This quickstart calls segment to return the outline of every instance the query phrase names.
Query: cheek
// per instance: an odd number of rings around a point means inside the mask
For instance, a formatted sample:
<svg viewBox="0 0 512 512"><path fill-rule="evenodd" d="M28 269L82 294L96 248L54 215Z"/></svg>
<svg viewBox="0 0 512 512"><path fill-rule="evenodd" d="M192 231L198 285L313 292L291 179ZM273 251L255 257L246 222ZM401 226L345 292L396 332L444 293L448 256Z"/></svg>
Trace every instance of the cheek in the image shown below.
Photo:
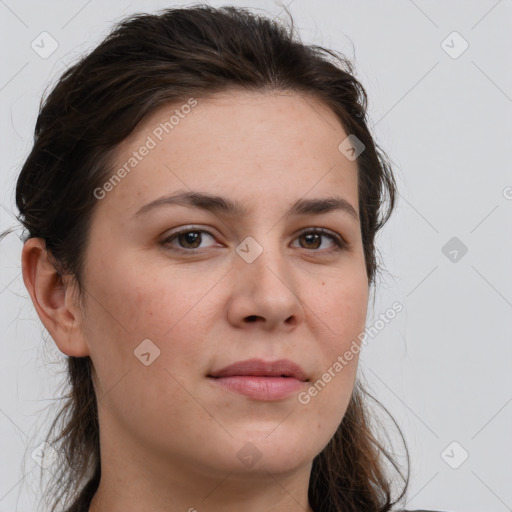
<svg viewBox="0 0 512 512"><path fill-rule="evenodd" d="M140 262L118 260L114 268L103 266L89 271L95 280L89 284L94 293L92 306L100 318L113 329L131 333L135 336L155 336L159 338L170 332L192 312L196 310L203 296L218 281L218 277L205 273L192 272L183 268L172 269L146 265Z"/></svg>
<svg viewBox="0 0 512 512"><path fill-rule="evenodd" d="M327 278L322 280L321 286L316 287L317 293L308 300L311 304L311 310L317 317L317 321L323 325L322 333L325 331L324 344L330 348L329 352L341 350L363 331L366 320L369 294L367 277L365 271L357 269L352 272L344 272L332 279Z"/></svg>
<svg viewBox="0 0 512 512"><path fill-rule="evenodd" d="M90 282L87 333L91 348L91 355L101 381L107 386L124 372L134 368L138 370L141 363L134 353L145 339L151 340L150 349L159 356L155 359L155 366L166 368L177 376L193 373L194 363L204 357L202 340L206 337L209 323L205 306L210 299L207 292L215 287L220 277L202 273L193 273L183 268L170 270L135 264L123 264L122 260L118 260L116 267L110 269L105 266L98 267L89 274L94 276L94 282Z"/></svg>
<svg viewBox="0 0 512 512"><path fill-rule="evenodd" d="M361 343L359 337L364 331L368 302L368 283L365 271L355 271L342 277L330 280L324 279L320 287L323 292L312 298L312 308L316 315L311 317L317 326L317 344L320 354L320 371L314 378L311 385L299 399L300 403L312 412L316 423L326 433L332 435L341 421L348 405L353 389L357 371Z"/></svg>
<svg viewBox="0 0 512 512"><path fill-rule="evenodd" d="M201 299L217 280L206 276L191 282L186 273L177 271L163 279L163 272L141 266L129 265L118 267L109 272L97 270L94 283L90 282L89 306L87 328L87 334L91 347L91 355L97 376L96 383L98 395L103 402L104 414L111 414L143 429L148 425L155 425L161 420L166 423L174 422L187 429L187 419L199 417L204 421L200 408L182 386L189 376L198 372L198 363L205 358L203 341L206 337L208 329L205 313L201 308L204 303ZM144 345L152 362L146 366L134 351L148 338L152 343ZM163 415L165 410L181 411L178 419Z"/></svg>

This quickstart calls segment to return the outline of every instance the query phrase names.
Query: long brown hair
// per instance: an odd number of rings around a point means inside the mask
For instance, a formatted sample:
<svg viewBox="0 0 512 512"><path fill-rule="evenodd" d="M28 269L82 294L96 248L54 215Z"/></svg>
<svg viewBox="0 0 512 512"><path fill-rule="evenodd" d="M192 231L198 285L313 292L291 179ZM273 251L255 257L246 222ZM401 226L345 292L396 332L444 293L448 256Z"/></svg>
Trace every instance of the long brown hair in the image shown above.
<svg viewBox="0 0 512 512"><path fill-rule="evenodd" d="M375 236L389 218L395 203L396 187L389 160L373 139L367 126L367 96L349 61L342 54L314 45L304 45L295 32L293 21L287 26L241 8L199 6L169 9L153 15L134 15L119 23L100 45L65 72L43 103L36 123L34 145L20 172L16 190L16 201L27 236L44 238L49 256L58 272L74 278L83 301L83 262L92 213L98 201L92 192L111 176L112 155L116 147L137 125L143 117L162 104L209 96L229 89L297 91L322 100L336 115L347 134L354 134L366 147L357 160L359 205L362 238L369 285L373 287L378 270ZM313 461L309 490L310 503L315 512L387 511L403 497L409 480L408 455L406 477L399 465L373 433L373 416L368 411L369 395L358 379L342 422L327 446ZM91 361L89 357L67 357L67 372L70 389L46 439L64 458L47 491L54 498L52 512L64 497L68 512L87 512L91 499L98 487L101 475L97 402L91 378ZM395 494L396 475L402 483Z"/></svg>

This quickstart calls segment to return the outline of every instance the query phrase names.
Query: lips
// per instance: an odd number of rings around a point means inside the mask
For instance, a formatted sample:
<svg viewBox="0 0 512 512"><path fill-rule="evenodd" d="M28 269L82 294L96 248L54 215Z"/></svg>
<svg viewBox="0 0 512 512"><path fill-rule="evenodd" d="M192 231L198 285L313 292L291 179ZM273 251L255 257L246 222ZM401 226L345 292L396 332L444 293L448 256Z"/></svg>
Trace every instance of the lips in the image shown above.
<svg viewBox="0 0 512 512"><path fill-rule="evenodd" d="M286 399L301 391L309 380L303 369L295 363L286 359L268 362L258 359L251 359L244 361L239 361L220 370L212 372L208 377L218 389L238 394L257 401L278 401Z"/></svg>
<svg viewBox="0 0 512 512"><path fill-rule="evenodd" d="M240 376L269 377L279 377L292 378L304 382L308 382L307 375L301 367L292 361L285 359L267 362L260 359L248 359L250 360L241 361L234 363L210 374L209 377L218 378L222 378Z"/></svg>

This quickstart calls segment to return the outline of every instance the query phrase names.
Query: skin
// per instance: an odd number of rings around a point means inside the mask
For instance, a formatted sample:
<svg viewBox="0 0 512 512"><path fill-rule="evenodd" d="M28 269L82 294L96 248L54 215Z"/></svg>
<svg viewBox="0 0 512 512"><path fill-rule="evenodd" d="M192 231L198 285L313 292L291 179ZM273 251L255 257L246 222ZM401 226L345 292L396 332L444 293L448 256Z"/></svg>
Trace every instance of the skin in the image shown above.
<svg viewBox="0 0 512 512"><path fill-rule="evenodd" d="M89 510L114 512L147 511L312 511L307 496L312 461L333 436L347 408L356 377L357 356L305 405L297 401L297 394L275 401L256 400L225 389L206 376L234 362L255 357L270 361L287 357L302 367L310 380L301 391L306 391L346 351L364 328L368 301L368 285L359 220L343 211L285 217L290 205L299 199L342 197L358 212L357 163L342 156L337 146L348 136L333 113L319 100L289 92L253 93L232 91L201 100L125 178L101 199L93 213L84 270L85 308L77 302L77 288L69 276L59 276L49 263L41 239L28 239L22 252L23 278L41 320L64 355L91 356L94 368L93 380L98 398L103 478ZM164 205L133 217L142 206L166 194L191 190L224 196L240 202L248 211L246 217L176 205ZM117 150L114 173L145 141L159 123L169 118L179 105L164 105L146 117ZM249 264L235 250L248 235L263 248L263 253ZM160 349L160 355L146 367L133 352L147 338ZM328 236L310 239L300 232L318 226L344 238L347 246L340 250ZM243 464L236 453L250 441L262 456L251 468ZM193 225L188 231L207 230L195 245L178 238L165 242L182 227ZM191 255L185 252L199 246L200 253Z"/></svg>

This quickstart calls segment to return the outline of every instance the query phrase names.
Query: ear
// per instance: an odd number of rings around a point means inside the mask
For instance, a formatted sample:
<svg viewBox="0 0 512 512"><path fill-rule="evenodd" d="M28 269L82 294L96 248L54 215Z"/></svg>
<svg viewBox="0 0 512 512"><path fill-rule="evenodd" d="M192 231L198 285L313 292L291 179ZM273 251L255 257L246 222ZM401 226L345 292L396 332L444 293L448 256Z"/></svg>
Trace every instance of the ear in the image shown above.
<svg viewBox="0 0 512 512"><path fill-rule="evenodd" d="M61 276L49 260L44 239L40 238L30 238L25 242L22 252L22 274L25 285L30 295L38 316L53 339L61 352L70 356L79 357L89 356L89 349L82 331L82 312L76 303L76 297L78 297L76 284L67 276Z"/></svg>

